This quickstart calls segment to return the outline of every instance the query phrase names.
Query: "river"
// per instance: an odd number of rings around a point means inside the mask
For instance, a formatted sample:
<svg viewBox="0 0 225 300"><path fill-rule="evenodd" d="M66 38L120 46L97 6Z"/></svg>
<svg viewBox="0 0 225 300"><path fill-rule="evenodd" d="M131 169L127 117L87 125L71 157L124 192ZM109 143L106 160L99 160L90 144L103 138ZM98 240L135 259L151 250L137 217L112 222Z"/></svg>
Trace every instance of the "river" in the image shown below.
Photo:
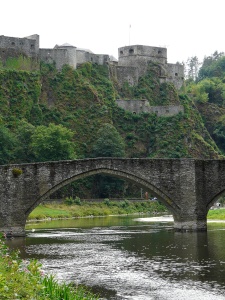
<svg viewBox="0 0 225 300"><path fill-rule="evenodd" d="M55 274L59 281L73 282L77 284L83 284L99 294L102 299L118 300L122 299L143 300L225 300L225 223L209 223L207 233L178 233L173 230L173 221L168 217L152 218L141 216L115 216L113 217L89 218L35 223L27 225L27 237L14 239L8 242L10 247L20 248L22 258L38 258L42 263L44 272Z"/></svg>

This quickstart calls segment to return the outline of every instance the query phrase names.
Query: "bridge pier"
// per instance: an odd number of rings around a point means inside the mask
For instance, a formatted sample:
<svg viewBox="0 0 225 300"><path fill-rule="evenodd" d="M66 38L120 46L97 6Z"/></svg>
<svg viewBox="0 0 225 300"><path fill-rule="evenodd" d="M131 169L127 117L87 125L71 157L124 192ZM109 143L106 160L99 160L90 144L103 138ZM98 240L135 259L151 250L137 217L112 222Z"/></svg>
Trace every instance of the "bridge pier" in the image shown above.
<svg viewBox="0 0 225 300"><path fill-rule="evenodd" d="M194 232L201 231L207 231L207 218L200 219L186 218L186 221L185 219L177 218L174 215L174 229L177 231L183 231L181 232L190 231L196 231Z"/></svg>
<svg viewBox="0 0 225 300"><path fill-rule="evenodd" d="M12 234L12 236L18 237L25 236L25 227L26 219L24 215L24 211L19 211L11 212L11 214L9 210L6 212L0 213L0 232L3 233L7 234L8 233Z"/></svg>

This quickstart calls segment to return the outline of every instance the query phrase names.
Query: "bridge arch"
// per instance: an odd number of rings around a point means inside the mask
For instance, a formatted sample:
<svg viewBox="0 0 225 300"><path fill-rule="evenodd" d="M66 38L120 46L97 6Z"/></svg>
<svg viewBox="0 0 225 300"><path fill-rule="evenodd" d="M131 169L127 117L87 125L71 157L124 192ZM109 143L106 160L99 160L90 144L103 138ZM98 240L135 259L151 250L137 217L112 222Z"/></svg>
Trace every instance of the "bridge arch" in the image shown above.
<svg viewBox="0 0 225 300"><path fill-rule="evenodd" d="M77 180L94 175L100 174L109 175L132 182L138 185L154 195L165 205L172 214L179 214L180 208L167 194L158 188L139 176L126 172L120 170L116 170L108 168L97 168L99 169L94 169L83 172L70 177L62 181L51 188L37 199L35 201L27 210L25 213L26 219L30 213L42 202L46 199L53 193L65 186Z"/></svg>

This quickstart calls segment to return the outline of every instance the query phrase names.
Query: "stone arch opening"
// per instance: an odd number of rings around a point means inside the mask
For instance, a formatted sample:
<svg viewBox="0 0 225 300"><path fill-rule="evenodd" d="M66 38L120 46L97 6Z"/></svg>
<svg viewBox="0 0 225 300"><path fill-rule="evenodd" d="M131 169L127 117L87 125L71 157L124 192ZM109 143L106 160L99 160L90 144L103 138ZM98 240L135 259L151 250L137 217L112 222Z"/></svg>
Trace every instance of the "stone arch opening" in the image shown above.
<svg viewBox="0 0 225 300"><path fill-rule="evenodd" d="M35 208L52 194L61 188L77 180L94 175L99 174L109 175L120 178L125 180L130 181L138 185L155 196L163 203L172 214L176 214L179 213L180 207L176 204L174 202L171 198L162 191L144 179L136 176L132 174L117 170L115 170L104 168L100 168L102 169L97 169L84 172L73 176L69 178L64 180L51 188L45 193L38 198L25 213L26 219Z"/></svg>

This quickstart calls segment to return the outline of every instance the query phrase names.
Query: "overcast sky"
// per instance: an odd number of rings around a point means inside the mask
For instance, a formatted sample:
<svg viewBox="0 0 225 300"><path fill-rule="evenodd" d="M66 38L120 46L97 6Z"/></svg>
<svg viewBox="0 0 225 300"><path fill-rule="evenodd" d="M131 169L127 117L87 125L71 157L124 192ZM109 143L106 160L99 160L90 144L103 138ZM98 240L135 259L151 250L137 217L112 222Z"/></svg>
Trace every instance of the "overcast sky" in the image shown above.
<svg viewBox="0 0 225 300"><path fill-rule="evenodd" d="M167 48L168 62L172 63L186 61L188 57L197 55L200 60L216 51L225 52L225 39L224 35L225 27L224 22L225 0L135 0L64 0L41 0L37 1L25 0L6 0L1 2L0 29L0 35L22 37L34 34L40 34L40 48L52 48L57 44L69 43L77 47L90 49L97 54L109 54L118 57L118 48L123 46L141 44L139 45L159 46Z"/></svg>

